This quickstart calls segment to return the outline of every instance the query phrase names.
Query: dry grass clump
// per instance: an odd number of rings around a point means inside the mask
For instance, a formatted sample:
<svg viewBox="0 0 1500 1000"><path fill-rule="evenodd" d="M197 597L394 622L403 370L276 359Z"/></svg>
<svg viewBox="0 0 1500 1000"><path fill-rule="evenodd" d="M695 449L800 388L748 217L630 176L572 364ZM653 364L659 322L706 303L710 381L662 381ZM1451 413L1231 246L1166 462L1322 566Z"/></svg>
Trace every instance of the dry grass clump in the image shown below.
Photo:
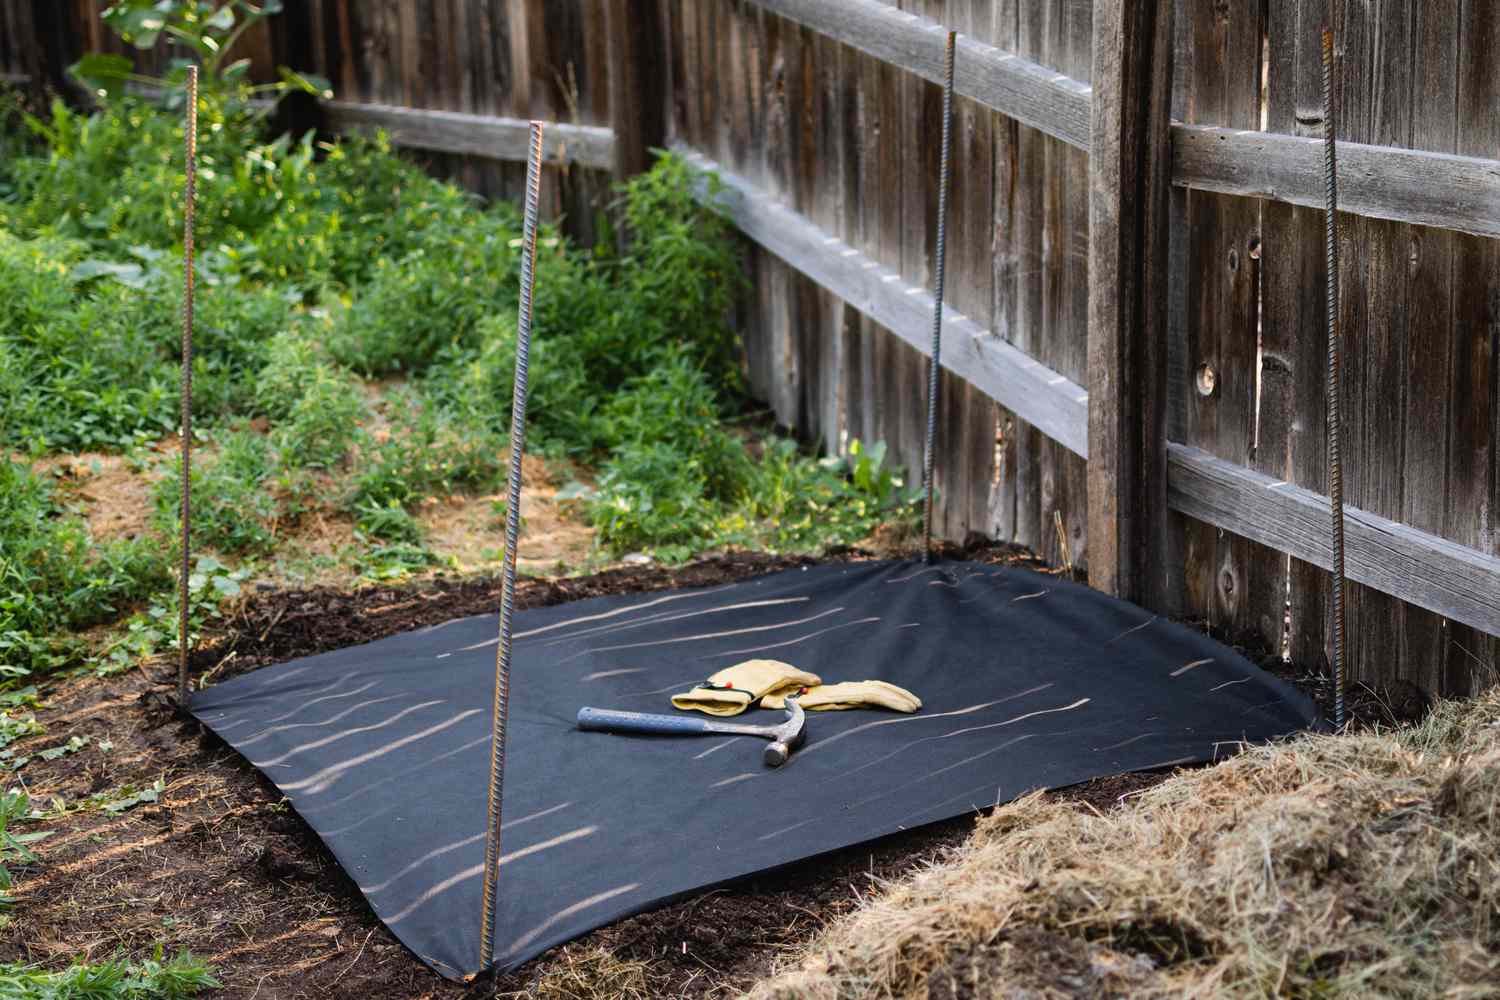
<svg viewBox="0 0 1500 1000"><path fill-rule="evenodd" d="M1500 697L1500 687L1469 703L1441 703L1420 726L1344 737L1306 735L1277 746L1254 748L1218 767L1182 773L1103 816L1037 794L995 811L950 859L890 886L884 895L829 930L796 959L797 967L758 985L758 998L1144 996L1471 997L1500 995Z"/></svg>
<svg viewBox="0 0 1500 1000"><path fill-rule="evenodd" d="M493 994L497 999L512 1000L648 1000L653 994L649 987L646 962L620 959L602 947L584 948L565 946L554 961L546 963L539 976L517 991L499 989Z"/></svg>

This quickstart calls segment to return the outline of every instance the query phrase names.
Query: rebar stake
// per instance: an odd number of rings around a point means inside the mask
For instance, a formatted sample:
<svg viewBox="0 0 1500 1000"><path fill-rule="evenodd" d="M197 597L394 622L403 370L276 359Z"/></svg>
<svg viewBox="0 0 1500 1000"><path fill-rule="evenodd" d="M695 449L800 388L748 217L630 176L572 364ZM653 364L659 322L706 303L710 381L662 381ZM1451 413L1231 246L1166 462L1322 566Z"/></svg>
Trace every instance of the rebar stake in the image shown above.
<svg viewBox="0 0 1500 1000"><path fill-rule="evenodd" d="M528 392L528 372L543 143L543 122L530 122L530 142L524 212L523 246L510 444L510 460L501 605L492 720L492 736L480 951L481 974L495 962L494 913L500 856L500 840L509 677L521 489Z"/></svg>
<svg viewBox="0 0 1500 1000"><path fill-rule="evenodd" d="M1332 27L1324 27L1322 34L1322 61L1324 152L1327 363L1326 393L1327 455L1332 523L1331 609L1332 613L1332 665L1334 684L1333 722L1338 730L1345 725L1345 694L1346 676L1344 632L1345 549L1341 444L1341 345L1338 324L1339 300L1339 261L1337 241L1337 190L1334 97L1334 55Z"/></svg>
<svg viewBox="0 0 1500 1000"><path fill-rule="evenodd" d="M923 464L923 510L925 562L933 562L932 537L932 504L937 416L939 405L941 334L944 303L946 219L951 169L951 129L956 41L957 32L949 31L945 48L941 136L940 169L936 228L934 310L928 380L927 420Z"/></svg>
<svg viewBox="0 0 1500 1000"><path fill-rule="evenodd" d="M182 314L180 393L181 449L181 554L179 588L179 653L177 689L179 707L186 708L189 695L189 590L190 568L190 491L192 348L195 242L196 153L198 68L191 65L188 69L187 91L185 154L186 173L184 215L184 294Z"/></svg>

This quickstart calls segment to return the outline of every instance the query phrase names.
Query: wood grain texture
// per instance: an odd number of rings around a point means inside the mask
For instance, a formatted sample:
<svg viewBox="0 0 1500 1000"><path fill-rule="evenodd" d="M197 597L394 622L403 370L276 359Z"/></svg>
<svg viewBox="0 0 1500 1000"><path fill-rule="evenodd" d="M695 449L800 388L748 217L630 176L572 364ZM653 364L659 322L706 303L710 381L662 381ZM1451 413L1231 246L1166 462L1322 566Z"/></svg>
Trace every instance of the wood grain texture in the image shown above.
<svg viewBox="0 0 1500 1000"><path fill-rule="evenodd" d="M1500 183L1500 159L1350 142L1341 147L1341 209L1352 214L1434 226L1486 236L1500 235L1500 199L1493 194ZM1172 125L1173 184L1203 191L1247 196L1312 207L1322 205L1321 148L1318 139L1293 134L1179 122ZM961 38L955 91L1080 149L1088 149L1090 84L977 39ZM763 7L933 82L941 80L943 24L878 0L752 0Z"/></svg>
<svg viewBox="0 0 1500 1000"><path fill-rule="evenodd" d="M955 98L953 195L950 202L947 298L953 306L985 328L994 330L994 282L992 222L996 189L993 162L995 113L977 102L960 96ZM965 381L944 371L943 397L946 402L939 452L939 495L944 501L944 537L963 539L976 532L992 538L994 531L989 512L991 490L995 479L996 403ZM948 4L947 22L964 35L987 40L992 30L990 4L956 0Z"/></svg>
<svg viewBox="0 0 1500 1000"><path fill-rule="evenodd" d="M1081 385L1088 381L1088 264L1089 244L1088 151L1049 137L1046 141L1049 161L1047 225L1051 252L1046 255L1048 270L1044 277L1044 313L1049 319L1038 360ZM1067 540L1066 551L1048 550L1048 559L1056 566L1069 559L1079 571L1087 568L1089 552L1087 468L1076 456L1049 439L1043 442L1042 459L1044 493L1049 480L1052 486L1050 509L1042 512L1044 521L1060 514ZM1086 80L1091 72L1093 0L1059 0L1049 13L1044 63L1073 79ZM1056 541L1056 530L1046 536Z"/></svg>
<svg viewBox="0 0 1500 1000"><path fill-rule="evenodd" d="M1406 336L1400 366L1404 376L1402 468L1396 472L1404 484L1400 510L1394 513L1401 522L1434 534L1442 533L1448 439L1447 386L1452 339L1447 333L1452 281L1452 234L1442 230L1405 226L1406 266L1395 279L1404 282ZM1454 150L1457 116L1456 58L1459 0L1435 0L1414 7L1410 29L1412 64L1407 78L1412 112L1408 142L1416 148ZM1448 623L1442 616L1403 603L1396 608L1398 643L1393 657L1400 670L1426 692L1445 691Z"/></svg>
<svg viewBox="0 0 1500 1000"><path fill-rule="evenodd" d="M1350 579L1483 630L1500 632L1500 558L1352 507L1347 509ZM1181 443L1169 445L1169 504L1182 513L1325 569L1330 563L1327 498ZM919 348L924 342L932 298L742 181L718 172L725 186L718 202L753 240ZM1086 442L1087 397L1080 388L1007 347L993 349L994 338L953 309L946 313L948 328L964 336L954 336L952 370L1016 410L1033 424L1058 430L1065 438L1071 422L1073 439ZM1057 410L1072 416L1063 420L1037 410L1035 397L1046 393L1057 402ZM677 150L704 171L716 166L690 150Z"/></svg>
<svg viewBox="0 0 1500 1000"><path fill-rule="evenodd" d="M1089 87L1052 70L973 38L961 38L955 62L955 92L1000 111L1025 124L1079 148L1087 148L1089 132ZM763 8L831 37L935 84L942 82L945 27L935 19L877 0L752 0Z"/></svg>
<svg viewBox="0 0 1500 1000"><path fill-rule="evenodd" d="M1028 129L1027 194L1036 207L1028 221L1028 254L1033 265L1024 273L1026 304L1032 316L1031 347L1026 353L1067 377L1074 362L1070 332L1063 327L1072 315L1066 289L1071 254L1081 247L1086 255L1086 233L1074 233L1068 188L1072 173L1067 143L1053 136ZM1028 444L1035 473L1037 508L1032 514L1038 525L1035 550L1052 566L1063 564L1063 540L1054 528L1061 517L1065 536L1079 523L1079 507L1086 518L1086 486L1074 493L1065 458L1048 434L1033 427L1035 436ZM1068 57L1065 29L1066 0L1045 0L1020 5L1018 43L1020 54L1063 72L1060 66ZM1070 242L1077 237L1078 248ZM1078 334L1086 338L1086 328Z"/></svg>
<svg viewBox="0 0 1500 1000"><path fill-rule="evenodd" d="M666 62L665 40L667 32L659 0L604 0L604 31L591 34L609 39L612 46L607 58L608 86L606 108L616 140L614 170L617 177L623 179L642 172L649 166L650 150L665 143L667 103L670 82L661 70Z"/></svg>
<svg viewBox="0 0 1500 1000"><path fill-rule="evenodd" d="M1326 271L1323 250L1323 211L1272 201L1263 212L1262 268L1263 336L1261 441L1255 466L1262 472L1326 494L1325 347L1322 331ZM1269 52L1267 99L1268 127L1312 140L1322 133L1320 30L1324 16L1322 10L1294 0L1272 0L1268 14ZM1256 597L1258 617L1264 617L1263 635L1280 649L1278 619L1291 618L1284 646L1293 660L1315 669L1326 668L1328 579L1326 571L1293 557L1285 566L1287 582L1283 601L1259 587Z"/></svg>
<svg viewBox="0 0 1500 1000"><path fill-rule="evenodd" d="M678 146L674 150L700 170L717 174L723 187L716 201L746 235L789 265L890 330L917 351L927 350L933 298L926 289L912 284L844 242L691 149ZM1080 386L1022 354L955 309L946 308L943 365L1044 431L1075 455L1087 458L1087 394ZM708 198L706 182L699 190Z"/></svg>
<svg viewBox="0 0 1500 1000"><path fill-rule="evenodd" d="M411 148L521 162L526 160L529 124L525 120L473 114L340 101L324 103L330 126L338 131L386 129L395 145ZM574 163L605 170L615 167L615 135L609 128L549 122L544 139L544 154L549 161Z"/></svg>
<svg viewBox="0 0 1500 1000"><path fill-rule="evenodd" d="M1187 251L1181 272L1173 275L1185 298L1171 331L1186 370L1183 441L1236 463L1251 460L1254 437L1259 318L1258 261L1249 252L1259 237L1259 202L1189 189L1185 199L1184 237ZM1178 74L1186 74L1192 98L1186 111L1194 120L1233 127L1251 127L1258 123L1260 104L1262 16L1260 0L1231 0L1218 4L1188 4L1178 10ZM1250 621L1253 554L1244 540L1189 522L1183 532L1185 610L1216 625L1242 631ZM1207 391L1198 391L1200 371Z"/></svg>
<svg viewBox="0 0 1500 1000"><path fill-rule="evenodd" d="M1016 238L1015 219L1020 205L1025 203L1018 166L1018 136L1023 127L1015 120L990 109L989 114L992 139L992 213L987 251L991 260L993 303L990 312L992 327L1001 338L1011 342L1015 305L1013 289L1023 258ZM991 417L993 440L989 490L986 499L985 532L998 540L1032 545L1032 539L1023 542L1019 519L1022 476L1019 471L1021 424L1011 411L997 406ZM977 36L1003 50L1015 50L1017 26L1017 0L996 0L989 12L988 33Z"/></svg>
<svg viewBox="0 0 1500 1000"><path fill-rule="evenodd" d="M1431 151L1400 149L1387 145L1347 142L1339 145L1340 210L1356 215L1439 227L1482 236L1500 236L1500 161ZM1174 184L1198 190L1255 197L1315 208L1322 207L1322 143L1315 138L1180 123L1172 128Z"/></svg>
<svg viewBox="0 0 1500 1000"><path fill-rule="evenodd" d="M1108 0L1095 4L1093 51L1093 127L1089 161L1088 363L1090 452L1094 457L1088 468L1089 581L1094 588L1135 601L1149 600L1151 571L1165 556L1166 355L1153 347L1164 324L1169 254L1168 205L1168 131L1173 31L1172 8Z"/></svg>
<svg viewBox="0 0 1500 1000"><path fill-rule="evenodd" d="M1495 554L1500 548L1500 381L1500 241L1460 235L1453 238L1453 277L1450 322L1452 341L1449 380L1450 432L1443 535ZM1500 59L1500 20L1487 4L1460 4L1456 58L1456 154L1494 156L1500 149ZM1478 690L1496 681L1500 652L1495 641L1462 627L1453 627L1448 637L1446 688L1460 693Z"/></svg>
<svg viewBox="0 0 1500 1000"><path fill-rule="evenodd" d="M1500 634L1500 558L1352 507L1345 507L1347 572L1351 579L1492 634ZM1325 570L1332 566L1328 498L1218 458L1205 451L1176 443L1169 445L1169 501L1174 508L1197 519L1270 546Z"/></svg>

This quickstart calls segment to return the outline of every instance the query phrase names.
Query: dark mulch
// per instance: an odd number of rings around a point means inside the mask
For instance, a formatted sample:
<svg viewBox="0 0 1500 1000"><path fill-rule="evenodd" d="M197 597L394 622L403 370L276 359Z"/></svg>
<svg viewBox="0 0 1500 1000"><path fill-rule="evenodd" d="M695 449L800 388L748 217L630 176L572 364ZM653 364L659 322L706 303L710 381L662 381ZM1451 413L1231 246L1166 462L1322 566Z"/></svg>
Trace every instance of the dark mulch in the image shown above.
<svg viewBox="0 0 1500 1000"><path fill-rule="evenodd" d="M55 834L41 844L44 864L21 870L18 917L0 931L0 960L61 964L73 958L188 948L212 961L226 985L221 995L247 997L359 996L366 999L461 996L464 990L431 974L381 927L348 877L269 783L215 737L175 714L170 703L170 676L136 671L109 679L77 678L59 684L37 716L50 732L30 743L32 750L88 735L95 746L58 760L33 762L18 775L40 807L164 782L161 799L113 816L96 809L66 813L45 824ZM929 862L962 842L974 824L971 816L925 827L699 895L601 929L504 977L499 988L525 995L581 955L605 949L621 962L644 962L643 983L652 996L712 997L735 991L767 972L776 958L855 907L881 882ZM363 642L466 615L494 612L499 597L497 580L436 580L413 586L257 592L244 601L213 645L194 654L193 673L216 680L292 658ZM681 568L627 567L577 579L520 581L517 602L532 607L609 594L721 583L812 563L806 558L742 554L710 558ZM1053 794L1101 811L1166 777L1154 774L1113 777ZM1037 565L1029 553L1010 547L970 548L949 553L988 562ZM1355 703L1359 718L1383 717L1393 699L1385 696ZM828 558L866 558L851 550Z"/></svg>

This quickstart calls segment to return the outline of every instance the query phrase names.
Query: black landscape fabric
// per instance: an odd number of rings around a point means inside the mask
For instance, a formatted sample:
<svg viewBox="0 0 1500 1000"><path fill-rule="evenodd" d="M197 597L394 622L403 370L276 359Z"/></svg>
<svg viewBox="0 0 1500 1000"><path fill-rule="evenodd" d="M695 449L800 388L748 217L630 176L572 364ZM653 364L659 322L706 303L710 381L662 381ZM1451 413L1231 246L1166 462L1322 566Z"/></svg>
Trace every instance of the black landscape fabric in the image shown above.
<svg viewBox="0 0 1500 1000"><path fill-rule="evenodd" d="M692 891L1015 798L1026 792L1120 773L1210 760L1316 724L1316 708L1304 695L1202 634L1086 588L1030 571L968 563L856 562L793 570L727 586L603 598L521 612L517 618L496 923L498 962L507 969L585 932ZM423 961L450 978L477 971L496 618L492 615L465 619L263 669L200 692L192 712L269 777L332 850L384 923ZM747 658L780 658L832 681L880 678L912 690L925 704L914 716L875 710L808 713L808 743L777 771L762 766L763 741L755 738L630 736L578 731L574 720L580 705L671 713L669 697L722 668ZM775 723L785 714L755 709L734 721Z"/></svg>

